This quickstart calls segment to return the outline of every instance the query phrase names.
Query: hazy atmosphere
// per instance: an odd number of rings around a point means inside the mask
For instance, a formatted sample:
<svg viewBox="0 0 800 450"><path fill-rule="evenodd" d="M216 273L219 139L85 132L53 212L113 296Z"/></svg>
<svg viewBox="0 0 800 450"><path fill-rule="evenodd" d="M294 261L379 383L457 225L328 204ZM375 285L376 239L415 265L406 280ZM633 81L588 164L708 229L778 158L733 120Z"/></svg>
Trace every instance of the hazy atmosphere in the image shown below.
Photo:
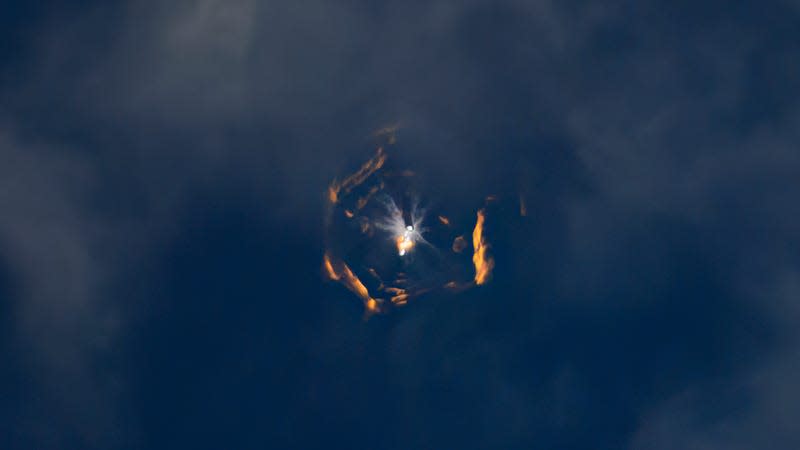
<svg viewBox="0 0 800 450"><path fill-rule="evenodd" d="M800 3L793 0L767 2L669 1L296 1L214 0L164 1L9 1L0 6L0 449L313 449L800 449L800 55ZM326 277L330 185L356 171L387 141L387 166L413 170L429 225L442 213L466 238L465 268L471 269L476 212L485 208L485 244L493 261L491 276L455 293L430 290L385 314L365 314L368 298L359 299L340 262Z"/></svg>

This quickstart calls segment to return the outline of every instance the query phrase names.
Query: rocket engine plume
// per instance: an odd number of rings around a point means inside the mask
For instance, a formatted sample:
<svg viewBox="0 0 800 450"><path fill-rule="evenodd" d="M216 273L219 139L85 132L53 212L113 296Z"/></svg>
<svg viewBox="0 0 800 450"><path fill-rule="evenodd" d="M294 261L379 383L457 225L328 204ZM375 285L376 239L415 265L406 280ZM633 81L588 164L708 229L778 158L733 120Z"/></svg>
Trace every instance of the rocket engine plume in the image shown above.
<svg viewBox="0 0 800 450"><path fill-rule="evenodd" d="M351 174L331 182L326 193L326 214L325 218L326 248L323 257L323 272L326 278L341 284L358 297L364 306L366 317L405 305L423 294L437 290L454 294L488 282L494 268L494 261L489 252L490 246L484 229L486 210L480 209L472 232L473 244L472 264L463 252L468 245L466 239L468 231L456 216L432 215L435 219L427 227L422 224L427 211L419 207L417 198L408 187L415 177L414 172L403 168L386 168L388 156L383 146L378 146L374 155ZM393 128L383 144L392 145L395 140Z"/></svg>
<svg viewBox="0 0 800 450"><path fill-rule="evenodd" d="M487 282L491 274L494 267L494 259L486 254L489 247L484 235L485 210L482 209L477 212L477 217L476 224L473 231L473 243L474 253L472 258L475 269L475 275L474 280L477 285L481 285Z"/></svg>

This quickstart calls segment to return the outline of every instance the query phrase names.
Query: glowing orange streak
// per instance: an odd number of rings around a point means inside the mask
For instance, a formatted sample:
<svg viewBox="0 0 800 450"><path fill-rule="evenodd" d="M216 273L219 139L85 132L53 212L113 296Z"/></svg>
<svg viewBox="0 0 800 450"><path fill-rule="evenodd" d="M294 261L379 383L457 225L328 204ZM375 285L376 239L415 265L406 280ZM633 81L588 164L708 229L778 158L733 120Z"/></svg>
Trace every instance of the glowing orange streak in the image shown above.
<svg viewBox="0 0 800 450"><path fill-rule="evenodd" d="M364 304L368 311L375 312L378 310L378 301L370 296L368 290L360 280L344 262L332 259L330 255L326 252L323 258L323 266L328 277L333 280L340 282L351 291L357 295L363 300Z"/></svg>
<svg viewBox="0 0 800 450"><path fill-rule="evenodd" d="M328 189L328 193L329 201L334 204L338 202L338 194L340 187L341 186L336 185L335 181L331 184Z"/></svg>
<svg viewBox="0 0 800 450"><path fill-rule="evenodd" d="M440 215L439 214L438 219L443 225L449 226L450 224L450 222L448 218L444 216Z"/></svg>
<svg viewBox="0 0 800 450"><path fill-rule="evenodd" d="M342 190L346 193L362 183L370 176L382 167L386 160L386 154L381 146L377 150L376 155L363 164L361 168L341 182L333 181L328 189L328 195L330 203L337 203L339 199L339 194Z"/></svg>
<svg viewBox="0 0 800 450"><path fill-rule="evenodd" d="M482 209L477 212L477 219L475 227L473 231L473 241L474 253L472 258L475 269L475 283L478 285L484 284L489 278L494 267L494 259L486 254L489 245L484 236L483 232L485 217L485 211Z"/></svg>
<svg viewBox="0 0 800 450"><path fill-rule="evenodd" d="M332 280L339 280L339 277L332 265L329 255L326 253L323 258L323 267L325 270L327 276Z"/></svg>
<svg viewBox="0 0 800 450"><path fill-rule="evenodd" d="M406 304L410 296L405 289L394 287L388 287L383 290L388 294L392 294L392 297L390 299L391 302L396 305L402 305Z"/></svg>
<svg viewBox="0 0 800 450"><path fill-rule="evenodd" d="M409 298L409 295L405 293L401 294L399 294L391 298L391 302L396 305L402 305L406 304Z"/></svg>
<svg viewBox="0 0 800 450"><path fill-rule="evenodd" d="M527 203L525 197L522 195L519 196L520 206L520 215L524 217L528 216Z"/></svg>

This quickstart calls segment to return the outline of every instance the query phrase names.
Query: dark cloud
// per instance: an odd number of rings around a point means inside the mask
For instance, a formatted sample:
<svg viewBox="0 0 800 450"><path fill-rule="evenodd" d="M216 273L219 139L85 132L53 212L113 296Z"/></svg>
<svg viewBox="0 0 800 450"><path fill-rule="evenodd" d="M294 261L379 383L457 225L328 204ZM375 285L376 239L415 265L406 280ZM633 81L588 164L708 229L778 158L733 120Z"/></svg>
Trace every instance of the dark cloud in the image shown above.
<svg viewBox="0 0 800 450"><path fill-rule="evenodd" d="M787 1L763 4L479 1L459 2L272 2L206 0L194 2L59 2L3 7L0 58L0 278L3 371L2 429L10 448L106 448L186 446L549 448L795 448L797 349L798 194L798 6ZM320 278L322 195L329 180L363 161L372 151L371 131L397 122L401 125L394 159L418 171L431 201L468 217L489 193L500 197L487 222L498 262L494 283L456 298L429 297L392 316L362 322L357 300ZM516 217L518 193L528 198L529 218Z"/></svg>

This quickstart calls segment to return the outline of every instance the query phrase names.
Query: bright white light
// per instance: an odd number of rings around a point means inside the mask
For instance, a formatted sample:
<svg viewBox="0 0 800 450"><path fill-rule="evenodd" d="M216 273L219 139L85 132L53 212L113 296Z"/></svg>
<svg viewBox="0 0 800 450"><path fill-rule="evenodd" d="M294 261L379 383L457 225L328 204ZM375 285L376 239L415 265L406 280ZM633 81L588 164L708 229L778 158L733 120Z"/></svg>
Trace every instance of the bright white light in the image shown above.
<svg viewBox="0 0 800 450"><path fill-rule="evenodd" d="M423 210L418 209L415 203L411 205L410 212L411 224L407 224L404 219L402 211L398 207L390 196L386 196L381 199L386 207L388 214L384 217L375 222L376 227L388 232L396 246L399 256L409 255L418 242L426 242L422 236L423 227L421 227L424 214Z"/></svg>

